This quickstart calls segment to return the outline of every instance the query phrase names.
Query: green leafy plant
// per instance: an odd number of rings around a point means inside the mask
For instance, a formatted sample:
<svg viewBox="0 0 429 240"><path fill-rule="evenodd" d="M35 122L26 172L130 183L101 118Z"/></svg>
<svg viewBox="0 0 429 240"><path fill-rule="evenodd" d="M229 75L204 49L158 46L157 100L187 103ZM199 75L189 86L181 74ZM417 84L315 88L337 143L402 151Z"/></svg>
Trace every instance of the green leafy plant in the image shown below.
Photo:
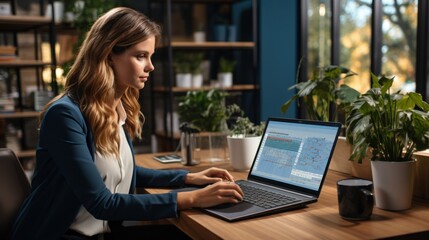
<svg viewBox="0 0 429 240"><path fill-rule="evenodd" d="M371 160L386 161L410 161L415 151L423 150L429 148L429 104L422 100L422 96L418 93L410 92L405 94L400 92L396 92L391 95L390 89L393 83L393 78L388 78L384 76L378 77L372 74L372 88L357 98L352 104L351 111L346 120L347 130L347 137L353 148L350 160L358 160L359 164L365 156L368 149L370 150L372 155Z"/></svg>
<svg viewBox="0 0 429 240"><path fill-rule="evenodd" d="M201 65L204 59L204 54L201 52L193 52L188 54L188 60L190 64L190 70L192 74L202 73Z"/></svg>
<svg viewBox="0 0 429 240"><path fill-rule="evenodd" d="M253 122L252 123L248 117L238 117L232 125L232 127L230 131L232 136L240 136L244 137L255 136L261 136L265 128L265 122L260 122L260 124L256 126Z"/></svg>
<svg viewBox="0 0 429 240"><path fill-rule="evenodd" d="M227 107L225 104L225 99L228 94L227 92L217 89L212 89L208 91L201 90L195 91L188 91L186 95L180 98L178 109L179 120L182 122L187 122L200 131L218 132L227 131L227 121L236 109L235 105Z"/></svg>
<svg viewBox="0 0 429 240"><path fill-rule="evenodd" d="M315 70L311 78L307 81L298 83L290 87L289 90L296 89L296 93L282 105L281 110L284 114L295 100L302 99L302 101L305 105L307 113L309 118L315 120L326 121L330 120L331 105L335 104L338 107L347 113L350 108L350 103L360 95L359 92L345 84L340 85L340 81L357 74L348 69L340 66L329 66L327 67L320 67ZM337 108L335 108L335 119L337 115Z"/></svg>
<svg viewBox="0 0 429 240"><path fill-rule="evenodd" d="M185 52L176 52L173 59L173 65L176 72L177 73L191 73L191 65Z"/></svg>
<svg viewBox="0 0 429 240"><path fill-rule="evenodd" d="M201 70L201 65L204 59L204 53L200 52L176 52L174 56L173 64L175 68L176 73L190 73L194 74L199 73L203 70Z"/></svg>
<svg viewBox="0 0 429 240"><path fill-rule="evenodd" d="M234 69L236 64L236 61L227 59L228 58L222 57L221 57L219 61L219 72L233 72Z"/></svg>
<svg viewBox="0 0 429 240"><path fill-rule="evenodd" d="M260 122L260 125L255 125L249 118L245 116L245 112L236 104L232 104L227 106L226 110L228 118L227 118L229 129L229 135L235 137L242 137L259 136L263 133L265 126L265 122Z"/></svg>

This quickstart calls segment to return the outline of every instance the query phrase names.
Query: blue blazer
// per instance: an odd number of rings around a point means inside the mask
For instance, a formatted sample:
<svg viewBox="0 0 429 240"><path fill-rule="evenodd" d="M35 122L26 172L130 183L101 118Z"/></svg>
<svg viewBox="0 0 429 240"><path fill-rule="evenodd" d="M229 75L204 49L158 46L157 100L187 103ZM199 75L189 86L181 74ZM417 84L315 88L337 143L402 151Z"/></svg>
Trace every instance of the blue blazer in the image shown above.
<svg viewBox="0 0 429 240"><path fill-rule="evenodd" d="M67 231L82 205L96 218L111 221L136 220L148 220L177 217L177 193L155 194L134 194L136 187L170 187L183 185L187 171L180 170L154 170L135 166L135 159L133 176L129 194L112 194L106 187L94 163L94 156L95 148L91 132L79 107L69 96L65 96L53 104L45 114L40 127L39 140L36 155L36 165L32 181L32 187L31 192L22 205L10 235L10 239L58 239ZM133 152L129 137L128 142Z"/></svg>

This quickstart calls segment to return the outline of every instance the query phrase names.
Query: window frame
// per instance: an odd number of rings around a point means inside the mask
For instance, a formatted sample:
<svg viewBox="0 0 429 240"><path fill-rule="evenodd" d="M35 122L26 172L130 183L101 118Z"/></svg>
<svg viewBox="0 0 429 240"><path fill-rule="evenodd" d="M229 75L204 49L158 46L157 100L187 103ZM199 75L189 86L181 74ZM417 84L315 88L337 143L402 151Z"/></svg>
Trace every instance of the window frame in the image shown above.
<svg viewBox="0 0 429 240"><path fill-rule="evenodd" d="M429 88L428 80L429 78L429 63L428 59L429 53L429 3L425 0L417 0L417 21L416 66L415 76L416 86L416 91L422 95L423 99L427 100ZM370 53L370 71L377 75L381 74L382 64L382 46L383 42L382 35L382 29L383 11L382 0L372 0L371 28ZM331 0L331 29L330 36L332 44L331 49L330 64L335 65L340 65L340 55L340 0ZM298 61L308 55L308 4L306 0L300 1L300 18L299 16L300 31L299 35L300 39ZM301 64L298 81L305 82L308 70L307 64ZM298 110L298 117L302 118L305 117L305 110L302 108Z"/></svg>

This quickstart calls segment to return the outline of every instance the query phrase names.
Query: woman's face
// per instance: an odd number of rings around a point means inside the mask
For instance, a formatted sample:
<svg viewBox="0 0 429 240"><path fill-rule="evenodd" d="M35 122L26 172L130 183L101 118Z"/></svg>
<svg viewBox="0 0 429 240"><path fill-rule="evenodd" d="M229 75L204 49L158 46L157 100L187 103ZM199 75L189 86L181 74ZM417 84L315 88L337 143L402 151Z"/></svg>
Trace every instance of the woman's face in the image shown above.
<svg viewBox="0 0 429 240"><path fill-rule="evenodd" d="M151 58L154 52L155 46L155 37L151 37L146 40L139 43L129 48L125 52L118 54L111 54L112 67L114 72L116 87L116 91L122 93L129 87L134 88L139 90L145 87L145 83L148 79L150 72L154 70L154 66L152 65Z"/></svg>

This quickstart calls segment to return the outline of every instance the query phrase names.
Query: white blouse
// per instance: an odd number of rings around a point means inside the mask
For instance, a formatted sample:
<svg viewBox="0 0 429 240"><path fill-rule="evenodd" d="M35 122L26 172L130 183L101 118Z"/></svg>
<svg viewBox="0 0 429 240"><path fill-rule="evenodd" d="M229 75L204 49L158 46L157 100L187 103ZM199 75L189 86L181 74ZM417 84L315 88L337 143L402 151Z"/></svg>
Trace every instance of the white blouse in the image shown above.
<svg viewBox="0 0 429 240"><path fill-rule="evenodd" d="M126 114L121 102L117 108L119 119L118 129L120 133L120 158L118 159L112 155L102 155L97 151L95 155L95 164L106 186L113 194L118 193L126 194L129 193L133 171L133 163L131 150L128 144L124 130L122 126L125 122L126 118ZM90 236L101 233L110 232L110 229L106 220L100 220L95 218L82 206L74 221L70 227L70 229L85 235Z"/></svg>

